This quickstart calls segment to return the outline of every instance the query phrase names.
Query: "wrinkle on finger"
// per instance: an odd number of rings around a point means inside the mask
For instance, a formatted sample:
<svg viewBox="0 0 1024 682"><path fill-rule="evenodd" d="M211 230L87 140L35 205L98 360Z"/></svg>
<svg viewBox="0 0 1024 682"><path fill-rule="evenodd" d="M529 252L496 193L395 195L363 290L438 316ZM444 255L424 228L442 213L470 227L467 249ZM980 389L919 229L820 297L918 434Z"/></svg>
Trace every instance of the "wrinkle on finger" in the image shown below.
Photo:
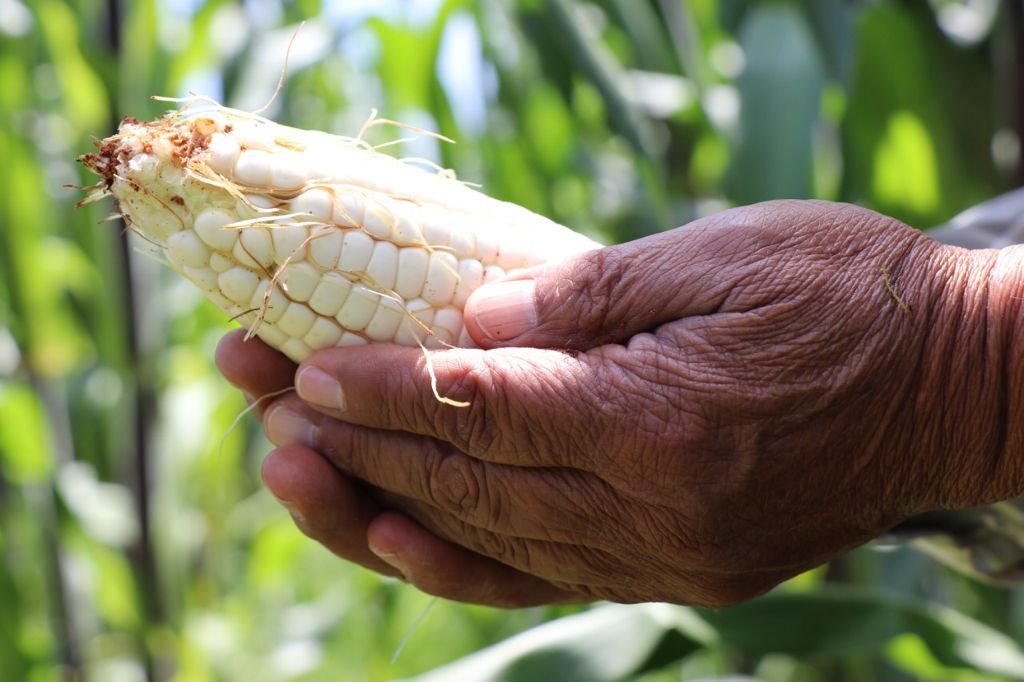
<svg viewBox="0 0 1024 682"><path fill-rule="evenodd" d="M369 527L367 536L369 544L376 553L398 557L411 583L424 592L443 598L464 602L504 608L520 608L539 605L585 601L582 597L568 588L519 571L436 536L415 522L399 514L388 512L376 518Z"/></svg>
<svg viewBox="0 0 1024 682"><path fill-rule="evenodd" d="M633 559L624 559L604 550L575 543L530 539L492 532L464 522L451 515L442 513L420 502L410 500L399 503L407 514L438 537L517 570L557 584L571 586L612 587L624 581L636 580L639 572Z"/></svg>

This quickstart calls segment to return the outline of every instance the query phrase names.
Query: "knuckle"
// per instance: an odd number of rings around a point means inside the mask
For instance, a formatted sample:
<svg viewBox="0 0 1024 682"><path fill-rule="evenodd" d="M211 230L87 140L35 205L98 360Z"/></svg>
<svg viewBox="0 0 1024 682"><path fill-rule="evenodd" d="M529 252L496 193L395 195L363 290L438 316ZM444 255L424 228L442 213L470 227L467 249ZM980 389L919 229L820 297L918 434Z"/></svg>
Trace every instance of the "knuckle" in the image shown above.
<svg viewBox="0 0 1024 682"><path fill-rule="evenodd" d="M568 337L567 347L587 347L593 344L592 332L588 334L589 329L607 329L612 317L617 293L628 289L622 288L622 278L625 273L623 260L614 248L604 248L580 254L570 272L553 282L553 286L538 288L537 302L540 321L539 332L552 331L559 338L564 338L565 330L577 330ZM587 329L581 329L580 319L587 321Z"/></svg>
<svg viewBox="0 0 1024 682"><path fill-rule="evenodd" d="M492 417L507 413L498 373L493 368L490 361L480 361L453 376L449 384L450 393L469 405L448 411L452 418L443 420L440 429L443 438L465 451L490 451L498 440L497 424Z"/></svg>
<svg viewBox="0 0 1024 682"><path fill-rule="evenodd" d="M427 491L432 504L461 518L476 516L481 507L482 500L488 494L482 470L473 461L458 452L439 456L427 470Z"/></svg>
<svg viewBox="0 0 1024 682"><path fill-rule="evenodd" d="M534 573L535 559L527 541L495 533L481 532L481 542L484 553L501 563L530 574Z"/></svg>

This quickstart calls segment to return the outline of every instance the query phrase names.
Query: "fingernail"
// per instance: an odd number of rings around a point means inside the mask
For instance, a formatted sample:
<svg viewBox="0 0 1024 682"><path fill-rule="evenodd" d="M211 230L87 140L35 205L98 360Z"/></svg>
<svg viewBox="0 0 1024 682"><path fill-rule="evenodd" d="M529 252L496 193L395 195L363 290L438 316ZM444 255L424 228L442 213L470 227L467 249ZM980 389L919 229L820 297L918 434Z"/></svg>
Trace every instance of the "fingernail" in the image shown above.
<svg viewBox="0 0 1024 682"><path fill-rule="evenodd" d="M474 294L472 312L477 324L486 336L494 340L505 340L517 337L535 327L537 323L537 315L535 301L535 292L536 286L534 280L515 280L485 285Z"/></svg>
<svg viewBox="0 0 1024 682"><path fill-rule="evenodd" d="M327 407L331 407L341 410L345 409L345 398L341 387L337 380L315 366L308 365L301 367L296 376L296 389L300 398L314 404Z"/></svg>
<svg viewBox="0 0 1024 682"><path fill-rule="evenodd" d="M408 569L399 555L392 553L378 553L374 550L374 554L383 561L397 570L398 570L402 577L407 582L412 582L410 576Z"/></svg>
<svg viewBox="0 0 1024 682"><path fill-rule="evenodd" d="M265 429L269 440L277 446L282 446L297 443L307 445L313 445L315 441L316 426L301 415L282 405L278 405L271 408L265 419Z"/></svg>
<svg viewBox="0 0 1024 682"><path fill-rule="evenodd" d="M282 502L295 524L300 530L304 530L306 527L306 521L305 517L298 509L287 503Z"/></svg>

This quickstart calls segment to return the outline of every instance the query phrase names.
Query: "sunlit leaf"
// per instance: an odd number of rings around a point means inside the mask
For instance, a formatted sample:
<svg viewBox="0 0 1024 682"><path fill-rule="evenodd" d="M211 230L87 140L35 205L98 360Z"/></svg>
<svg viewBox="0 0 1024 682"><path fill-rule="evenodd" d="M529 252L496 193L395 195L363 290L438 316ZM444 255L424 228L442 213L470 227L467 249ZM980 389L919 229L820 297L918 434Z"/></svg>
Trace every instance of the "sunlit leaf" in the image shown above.
<svg viewBox="0 0 1024 682"><path fill-rule="evenodd" d="M978 670L1024 680L1024 650L1010 638L951 609L916 603L904 597L876 592L832 589L813 592L775 592L764 597L720 612L705 612L701 615L731 647L748 655L778 653L819 658L861 655L884 650L894 638L909 633L917 635L938 662L946 666Z"/></svg>
<svg viewBox="0 0 1024 682"><path fill-rule="evenodd" d="M524 104L524 115L523 122L524 132L531 143L535 158L540 162L541 169L553 174L563 170L567 167L574 140L573 124L563 100L552 88L541 86L530 90L528 97Z"/></svg>
<svg viewBox="0 0 1024 682"><path fill-rule="evenodd" d="M922 6L883 4L865 6L858 25L859 43L856 66L843 125L844 193L847 199L868 202L880 210L917 225L926 226L944 221L960 210L991 195L993 164L989 151L992 133L991 102L985 94L987 74L952 46L930 19L930 11ZM890 200L896 195L890 179L900 172L927 172L927 178L914 203ZM880 159L897 165L891 172L880 168ZM950 77L939 78L925 75L945 73ZM937 198L929 188L937 183ZM879 154L879 147L885 145L889 150ZM884 181L875 179L881 171ZM896 143L897 132L903 140Z"/></svg>
<svg viewBox="0 0 1024 682"><path fill-rule="evenodd" d="M52 446L50 434L43 407L36 392L29 385L12 382L0 382L0 423L7 427L0 429L0 453L2 457L4 477L17 484L31 484L45 481L53 469Z"/></svg>
<svg viewBox="0 0 1024 682"><path fill-rule="evenodd" d="M131 631L140 625L139 605L134 591L130 589L134 582L133 569L123 555L95 543L90 543L86 551L95 571L97 605L101 615L113 629Z"/></svg>
<svg viewBox="0 0 1024 682"><path fill-rule="evenodd" d="M562 682L610 682L664 665L714 641L715 635L700 619L686 609L661 605L639 606L604 606L582 614L568 617L541 626L452 664L413 679L417 682L440 682L450 680L473 680L477 682L532 682L536 680L558 680Z"/></svg>
<svg viewBox="0 0 1024 682"><path fill-rule="evenodd" d="M907 111L897 111L890 117L886 133L876 150L874 178L874 195L887 206L902 206L909 212L920 214L932 214L937 210L939 198L939 182L937 172L937 161L933 142L928 131L917 117Z"/></svg>
<svg viewBox="0 0 1024 682"><path fill-rule="evenodd" d="M37 7L41 27L61 85L66 117L73 121L79 130L102 130L109 117L103 84L79 49L79 32L75 16L67 5L57 0L40 0Z"/></svg>

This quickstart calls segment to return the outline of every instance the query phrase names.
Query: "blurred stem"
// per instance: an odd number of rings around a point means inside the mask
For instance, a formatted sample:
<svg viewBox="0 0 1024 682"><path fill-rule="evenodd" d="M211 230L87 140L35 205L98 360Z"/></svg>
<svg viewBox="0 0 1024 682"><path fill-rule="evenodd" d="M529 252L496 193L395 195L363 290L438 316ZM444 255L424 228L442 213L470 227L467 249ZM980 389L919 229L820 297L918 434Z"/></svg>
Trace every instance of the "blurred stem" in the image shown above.
<svg viewBox="0 0 1024 682"><path fill-rule="evenodd" d="M133 271L129 233L119 220L119 258L122 304L125 315L125 346L127 353L127 363L135 378L135 398L132 413L127 421L131 424L131 431L134 456L125 457L124 461L132 461L131 484L139 530L138 540L128 549L128 557L134 569L138 596L144 616L139 646L147 681L153 682L158 679L157 673L147 640L147 632L164 623L163 609L159 594L159 585L153 544L150 493L149 443L154 419L156 399L152 375L145 360L141 342L140 318L135 284L137 280ZM118 0L107 0L107 43L111 54L120 62L122 38L121 33L122 17ZM119 123L115 107L110 128L115 130ZM110 96L114 102L119 101L116 82Z"/></svg>
<svg viewBox="0 0 1024 682"><path fill-rule="evenodd" d="M614 126L630 143L638 155L651 158L655 155L645 133L645 124L623 94L620 71L608 54L585 33L586 29L575 15L573 0L548 0L547 4L561 34L565 36L569 53L578 59L582 71L587 74L602 96Z"/></svg>
<svg viewBox="0 0 1024 682"><path fill-rule="evenodd" d="M635 225L625 237L632 239L650 232L670 227L670 221L665 182L657 161L659 155L654 145L649 124L629 101L623 91L624 76L622 68L596 36L587 34L590 29L577 16L575 0L547 0L546 4L558 34L566 38L566 53L578 62L580 70L600 93L608 113L612 129L627 140L634 151L640 188L643 193L642 217L647 226Z"/></svg>
<svg viewBox="0 0 1024 682"><path fill-rule="evenodd" d="M1012 107L1012 119L1019 144L1024 145L1024 0L1010 0L1007 4L1010 17L1009 22L1013 55L1013 63L1010 70ZM1016 185L1024 185L1024 164L1019 160L1015 179Z"/></svg>
<svg viewBox="0 0 1024 682"><path fill-rule="evenodd" d="M685 73L694 85L699 99L703 103L705 91L711 82L702 54L703 49L700 42L699 32L688 5L680 0L658 0L679 61Z"/></svg>
<svg viewBox="0 0 1024 682"><path fill-rule="evenodd" d="M33 514L37 515L43 534L43 540L46 556L46 581L52 591L50 601L59 658L66 671L65 679L77 680L83 677L81 652L75 634L66 578L65 564L60 535L60 524L56 492L52 484L38 490L26 489L26 501ZM61 467L74 459L73 446L66 405L62 404L56 393L30 363L26 363L29 382L42 403L54 445L54 472L59 473Z"/></svg>

